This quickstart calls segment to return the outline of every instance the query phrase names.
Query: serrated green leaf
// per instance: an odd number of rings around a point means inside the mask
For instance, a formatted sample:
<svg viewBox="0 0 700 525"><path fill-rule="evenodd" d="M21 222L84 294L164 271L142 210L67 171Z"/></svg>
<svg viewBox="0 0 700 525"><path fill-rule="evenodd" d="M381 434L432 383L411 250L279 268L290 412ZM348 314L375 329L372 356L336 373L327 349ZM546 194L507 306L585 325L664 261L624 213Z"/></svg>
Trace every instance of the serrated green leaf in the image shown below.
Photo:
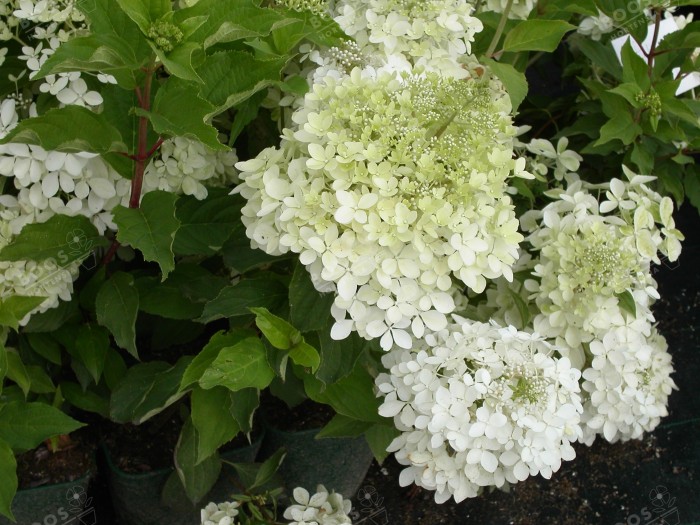
<svg viewBox="0 0 700 525"><path fill-rule="evenodd" d="M278 281L268 278L244 279L236 284L222 289L219 295L205 305L200 321L206 323L222 318L226 318L250 314L249 307L264 307L270 310L275 308L287 301L287 288Z"/></svg>
<svg viewBox="0 0 700 525"><path fill-rule="evenodd" d="M196 387L192 390L191 399L191 414L192 422L197 431L197 465L215 453L220 446L232 440L241 429L231 412L231 392L223 387L217 387L207 390Z"/></svg>
<svg viewBox="0 0 700 525"><path fill-rule="evenodd" d="M199 353L194 358L192 362L186 370L181 381L180 390L186 390L199 381L203 374L211 365L219 354L222 349L234 346L246 339L255 337L255 333L248 330L234 330L230 332L220 331L213 335L209 341Z"/></svg>
<svg viewBox="0 0 700 525"><path fill-rule="evenodd" d="M367 431L374 424L363 421L359 421L349 417L340 414L336 414L327 425L323 427L315 437L315 439L327 438L350 437L358 437Z"/></svg>
<svg viewBox="0 0 700 525"><path fill-rule="evenodd" d="M85 324L80 327L75 339L75 349L78 357L90 373L95 381L95 383L99 383L105 364L108 349L110 345L109 334L105 328L94 324Z"/></svg>
<svg viewBox="0 0 700 525"><path fill-rule="evenodd" d="M642 129L640 125L634 121L629 113L620 113L608 121L600 130L600 137L594 145L599 146L616 139L620 140L625 145L631 144L638 136L642 134Z"/></svg>
<svg viewBox="0 0 700 525"><path fill-rule="evenodd" d="M636 316L636 303L633 296L629 290L623 292L615 295L620 303L619 304L622 309L630 314L634 319Z"/></svg>
<svg viewBox="0 0 700 525"><path fill-rule="evenodd" d="M113 210L114 220L118 227L117 238L121 243L128 244L142 252L145 260L159 263L162 274L162 280L166 279L168 274L174 269L174 254L172 248L175 235L180 224L175 215L175 203L177 199L177 195L164 191L152 191L143 196L140 208L126 208L122 206L118 206Z"/></svg>
<svg viewBox="0 0 700 525"><path fill-rule="evenodd" d="M135 365L128 370L126 374L113 390L110 401L110 416L113 421L120 423L132 422L136 424L140 424L149 419L177 401L185 394L179 387L185 371L192 361L192 356L184 356L174 365L161 361L153 361Z"/></svg>
<svg viewBox="0 0 700 525"><path fill-rule="evenodd" d="M350 374L335 383L326 385L324 390L322 382L310 375L304 377L304 382L307 394L311 399L317 402L331 405L336 412L357 420L369 422L379 422L383 420L378 413L380 402L375 396L373 379L364 367L357 365Z"/></svg>
<svg viewBox="0 0 700 525"><path fill-rule="evenodd" d="M257 338L248 338L235 345L221 349L217 356L200 378L199 384L202 388L207 389L217 386L222 386L234 391L252 387L262 389L268 386L274 377L274 372L268 364L265 349L261 341Z"/></svg>
<svg viewBox="0 0 700 525"><path fill-rule="evenodd" d="M13 401L0 406L0 439L7 443L15 452L20 453L34 448L47 438L72 432L85 425L68 416L53 406L39 402L32 402L28 403Z"/></svg>
<svg viewBox="0 0 700 525"><path fill-rule="evenodd" d="M244 202L239 197L229 195L227 189L211 189L206 199L202 201L190 196L182 196L177 200L176 215L181 225L176 234L173 246L174 252L181 255L212 255L221 250L233 230L240 221L240 211Z"/></svg>
<svg viewBox="0 0 700 525"><path fill-rule="evenodd" d="M190 37L193 41L202 42L205 49L217 44L258 36L264 36L270 33L275 24L283 20L283 16L273 10L260 7L250 0L201 0L194 5L188 8L176 11L174 15L174 21L181 23L190 18L206 16L206 20Z"/></svg>
<svg viewBox="0 0 700 525"><path fill-rule="evenodd" d="M267 309L260 307L249 309L256 315L255 322L257 327L274 347L281 350L288 350L298 343L302 340L301 334L297 329L281 318L272 314Z"/></svg>
<svg viewBox="0 0 700 525"><path fill-rule="evenodd" d="M0 260L7 261L34 260L38 262L52 258L59 267L64 267L73 262L85 259L95 248L108 245L108 241L100 235L87 217L81 215L77 216L70 216L58 214L53 216L45 222L26 225L12 241L0 251Z"/></svg>
<svg viewBox="0 0 700 525"><path fill-rule="evenodd" d="M103 153L114 152L127 152L127 146L118 130L111 125L104 117L81 106L71 105L61 108L51 109L42 115L32 118L23 120L0 140L0 144L17 143L38 145L47 150L55 150L72 153L83 152Z"/></svg>
<svg viewBox="0 0 700 525"><path fill-rule="evenodd" d="M197 504L212 488L219 476L221 469L221 462L216 452L204 460L199 462L197 449L198 441L198 432L189 418L182 429L175 451L175 467L179 477L184 486L187 496L193 504Z"/></svg>
<svg viewBox="0 0 700 525"><path fill-rule="evenodd" d="M149 42L154 52L162 63L166 70L172 77L201 84L202 80L196 71L195 66L200 64L204 59L204 54L200 44L195 42L184 42L176 47L171 51L166 53L160 49L153 43Z"/></svg>
<svg viewBox="0 0 700 525"><path fill-rule="evenodd" d="M158 91L155 97L151 111L136 109L136 115L148 117L156 132L165 136L182 136L198 141L215 150L227 150L227 146L219 142L217 129L205 122L206 118L214 109L212 105L196 95L197 88L196 84L177 78L171 78Z"/></svg>
<svg viewBox="0 0 700 525"><path fill-rule="evenodd" d="M152 23L168 13L172 12L172 5L171 0L116 0L121 8L139 27L144 34L147 34Z"/></svg>
<svg viewBox="0 0 700 525"><path fill-rule="evenodd" d="M528 83L524 74L517 70L512 65L505 63L500 63L490 59L483 60L504 85L510 97L513 111L515 113L520 105L526 97L528 92Z"/></svg>
<svg viewBox="0 0 700 525"><path fill-rule="evenodd" d="M648 68L647 64L634 50L629 39L623 46L621 52L621 57L623 65L623 82L635 84L640 87L640 91L645 91L649 89L651 81L648 75Z"/></svg>
<svg viewBox="0 0 700 525"><path fill-rule="evenodd" d="M512 52L529 51L541 51L550 52L554 51L565 34L576 29L577 27L560 20L538 20L535 19L522 21L506 34L503 46L504 51Z"/></svg>
<svg viewBox="0 0 700 525"><path fill-rule="evenodd" d="M18 487L18 480L16 472L16 461L14 453L9 445L4 441L0 439L0 514L5 516L14 521L15 520L11 510L12 502Z"/></svg>
<svg viewBox="0 0 700 525"><path fill-rule="evenodd" d="M139 307L139 296L132 276L122 272L117 272L99 288L96 298L96 317L99 324L108 328L113 335L118 346L125 349L137 359L138 355L135 340L135 323Z"/></svg>
<svg viewBox="0 0 700 525"><path fill-rule="evenodd" d="M256 93L279 81L282 69L286 63L286 59L259 60L247 53L236 51L214 53L196 70L204 84L200 89L200 97L212 104L216 108L207 117L215 115L242 102Z"/></svg>

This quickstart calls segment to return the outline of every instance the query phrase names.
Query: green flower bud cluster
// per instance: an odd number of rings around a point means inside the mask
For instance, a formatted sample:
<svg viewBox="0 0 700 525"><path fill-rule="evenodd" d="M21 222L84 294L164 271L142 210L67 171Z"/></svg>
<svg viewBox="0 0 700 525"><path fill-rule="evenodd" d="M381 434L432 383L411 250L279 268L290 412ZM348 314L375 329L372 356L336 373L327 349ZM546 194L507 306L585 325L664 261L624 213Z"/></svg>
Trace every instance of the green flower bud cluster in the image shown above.
<svg viewBox="0 0 700 525"><path fill-rule="evenodd" d="M161 19L154 22L149 29L147 35L155 44L159 49L166 53L171 52L182 40L184 35L181 29L171 22Z"/></svg>
<svg viewBox="0 0 700 525"><path fill-rule="evenodd" d="M657 118L661 115L662 107L661 99L658 93L652 90L652 91L645 93L640 92L636 94L635 99L637 103L641 104L643 108L648 109L652 117Z"/></svg>

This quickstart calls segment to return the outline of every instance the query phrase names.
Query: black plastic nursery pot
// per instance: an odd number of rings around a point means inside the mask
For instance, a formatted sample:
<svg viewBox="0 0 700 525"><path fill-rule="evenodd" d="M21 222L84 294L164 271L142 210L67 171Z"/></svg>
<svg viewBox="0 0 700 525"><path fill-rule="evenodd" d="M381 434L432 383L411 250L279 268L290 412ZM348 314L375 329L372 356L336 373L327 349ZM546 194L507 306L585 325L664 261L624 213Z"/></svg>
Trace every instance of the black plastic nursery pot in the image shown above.
<svg viewBox="0 0 700 525"><path fill-rule="evenodd" d="M210 501L219 502L230 499L230 495L241 490L235 483L236 478L234 468L224 462L254 462L262 443L262 434L249 445L233 449L220 453L220 457L224 461L218 481L202 501L195 506L183 497L176 508L163 501L163 490L170 477L175 473L174 468L170 467L148 472L136 474L125 472L114 464L108 448L103 443L102 447L108 467L108 482L114 513L120 525L192 525L200 521L200 509Z"/></svg>
<svg viewBox="0 0 700 525"><path fill-rule="evenodd" d="M298 487L304 487L312 493L318 484L322 484L329 490L342 494L344 498L350 498L358 491L373 459L373 455L364 437L352 438L330 438L314 439L321 429L317 428L297 431L287 431L278 429L265 421L265 434L260 457L266 458L283 446L287 452L279 471L289 492Z"/></svg>
<svg viewBox="0 0 700 525"><path fill-rule="evenodd" d="M12 503L12 511L18 525L59 525L70 523L74 525L97 525L97 516L95 510L92 506L92 498L87 495L88 486L93 473L88 473L73 481L63 483L46 485L18 491ZM0 517L0 525L12 525L11 521L4 517Z"/></svg>

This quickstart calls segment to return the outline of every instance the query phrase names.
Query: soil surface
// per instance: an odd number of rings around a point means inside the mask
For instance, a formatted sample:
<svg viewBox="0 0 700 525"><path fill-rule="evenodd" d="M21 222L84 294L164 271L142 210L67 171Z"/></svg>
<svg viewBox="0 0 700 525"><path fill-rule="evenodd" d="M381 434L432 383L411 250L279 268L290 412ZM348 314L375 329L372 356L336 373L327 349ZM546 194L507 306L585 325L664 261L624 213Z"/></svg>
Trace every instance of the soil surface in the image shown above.
<svg viewBox="0 0 700 525"><path fill-rule="evenodd" d="M24 489L32 488L44 485L70 482L80 478L89 472L96 472L95 457L95 445L81 435L75 434L69 442L61 442L61 449L53 453L45 443L40 446L17 457L17 469L19 488Z"/></svg>

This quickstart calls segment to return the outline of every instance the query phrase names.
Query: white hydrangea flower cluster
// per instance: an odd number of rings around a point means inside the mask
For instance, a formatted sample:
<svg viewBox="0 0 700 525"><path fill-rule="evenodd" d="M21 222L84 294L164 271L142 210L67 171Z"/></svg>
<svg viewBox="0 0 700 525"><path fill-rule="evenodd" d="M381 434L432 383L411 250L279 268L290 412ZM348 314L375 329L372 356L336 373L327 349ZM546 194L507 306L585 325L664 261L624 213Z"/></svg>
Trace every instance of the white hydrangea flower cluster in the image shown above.
<svg viewBox="0 0 700 525"><path fill-rule="evenodd" d="M474 35L483 29L482 21L472 16L473 6L466 0L339 0L332 12L335 20L348 36L353 38L359 47L367 56L382 57L386 61L395 62L402 58L406 63L435 71L447 67L457 73L456 60L461 55L470 54Z"/></svg>
<svg viewBox="0 0 700 525"><path fill-rule="evenodd" d="M203 182L210 186L227 186L237 181L237 172L234 166L238 160L235 151L214 151L198 141L184 137L174 137L164 141L160 147L157 156L150 161L145 170L143 193L157 189L169 192L194 196L200 200L206 199L208 192Z"/></svg>
<svg viewBox="0 0 700 525"><path fill-rule="evenodd" d="M644 432L653 430L660 423L660 418L668 415L667 405L668 397L676 386L671 376L673 368L665 339L649 323L641 327L643 331L634 326L619 326L605 333L602 338L591 341L589 346L592 357L591 366L583 371L583 388L586 394L583 441L589 444L601 433L608 442L640 438Z"/></svg>
<svg viewBox="0 0 700 525"><path fill-rule="evenodd" d="M33 314L40 313L59 305L59 299L66 301L70 300L73 289L73 282L78 273L80 261L61 265L59 261L52 259L47 259L41 262L31 261L0 261L0 299L4 300L13 296L36 297L42 297L46 299L19 321L19 325L25 325ZM13 223L21 216L21 212L13 198L3 195L0 199L0 250L11 242L16 233L13 229Z"/></svg>
<svg viewBox="0 0 700 525"><path fill-rule="evenodd" d="M578 181L571 183L558 199L540 211L528 212L522 220L524 230L532 232L528 239L540 256L533 275L540 278L535 301L541 313L535 320L535 330L548 337L565 339L567 345L573 348L591 340L596 332L608 330L623 314L619 306L621 294L629 291L639 304L637 319L652 319L647 296L654 299L659 298L650 271L650 263L661 263L656 252L661 252L672 261L678 258L682 236L676 229L672 217L673 204L669 197L663 198L644 184L651 179L629 173L629 183L616 179L598 189L608 189L605 200L601 203ZM542 217L539 225L530 222L536 216ZM609 214L617 208L619 213Z"/></svg>
<svg viewBox="0 0 700 525"><path fill-rule="evenodd" d="M298 487L293 490L293 498L295 502L284 511L284 518L291 521L289 525L351 525L353 521L348 517L352 506L350 500L343 499L342 495L334 492L329 493L323 485L318 485L315 494L311 495L305 488Z"/></svg>
<svg viewBox="0 0 700 525"><path fill-rule="evenodd" d="M293 118L299 129L286 131L281 149L266 149L255 159L238 164L243 182L237 189L248 201L243 210L243 221L253 245L275 255L292 251L298 253L319 289L328 290L328 283L334 284L338 294L332 312L336 321L332 337L345 338L353 329L365 338L381 338L382 348L389 349L394 341L404 348L411 348L411 335L421 338L427 330L440 330L448 324L445 315L453 311L452 287L463 284L480 293L487 281L502 275L512 279L511 265L517 260L521 237L505 181L521 166L513 158L510 101L497 82L462 80L432 74L410 76L356 69L343 78L327 77L324 83L315 85Z"/></svg>
<svg viewBox="0 0 700 525"><path fill-rule="evenodd" d="M660 264L659 252L673 262L679 257L682 235L676 228L672 217L673 205L670 198L661 196L646 186L654 177L637 175L625 168L626 181L615 179L603 185L586 185L572 176L567 190L559 193L556 200L539 212L529 212L522 217L523 228L531 233L528 239L535 250L533 280L526 280L523 286L531 293L529 299L538 307L533 322L534 329L554 341L575 366L583 369L584 411L581 440L589 444L600 434L610 442L639 438L643 432L652 430L667 413L667 398L675 386L670 376L673 371L665 341L653 326L652 302L660 296L650 272L651 263ZM604 192L605 197L599 201L591 191Z"/></svg>
<svg viewBox="0 0 700 525"><path fill-rule="evenodd" d="M239 502L225 502L217 504L213 502L209 502L200 512L201 518L201 525L236 525L237 521L234 519L239 513Z"/></svg>
<svg viewBox="0 0 700 525"><path fill-rule="evenodd" d="M26 20L35 23L47 23L51 22L76 24L84 21L84 14L77 8L75 0L16 0L17 9L13 11L13 15L21 20Z"/></svg>
<svg viewBox="0 0 700 525"><path fill-rule="evenodd" d="M378 412L385 417L392 417L401 434L388 447L400 463L408 466L400 475L400 485L414 484L435 491L435 501L441 503L452 497L457 501L476 496L483 487L501 487L540 474L547 478L559 469L562 461L574 459L575 453L571 444L581 436L580 417L583 410L579 393L580 371L572 367L568 359L555 357L554 349L538 335L501 327L494 323L473 322L455 316L456 322L443 331L427 336L412 353L396 349L383 357L383 363L390 373L380 375L375 382L385 398Z"/></svg>

